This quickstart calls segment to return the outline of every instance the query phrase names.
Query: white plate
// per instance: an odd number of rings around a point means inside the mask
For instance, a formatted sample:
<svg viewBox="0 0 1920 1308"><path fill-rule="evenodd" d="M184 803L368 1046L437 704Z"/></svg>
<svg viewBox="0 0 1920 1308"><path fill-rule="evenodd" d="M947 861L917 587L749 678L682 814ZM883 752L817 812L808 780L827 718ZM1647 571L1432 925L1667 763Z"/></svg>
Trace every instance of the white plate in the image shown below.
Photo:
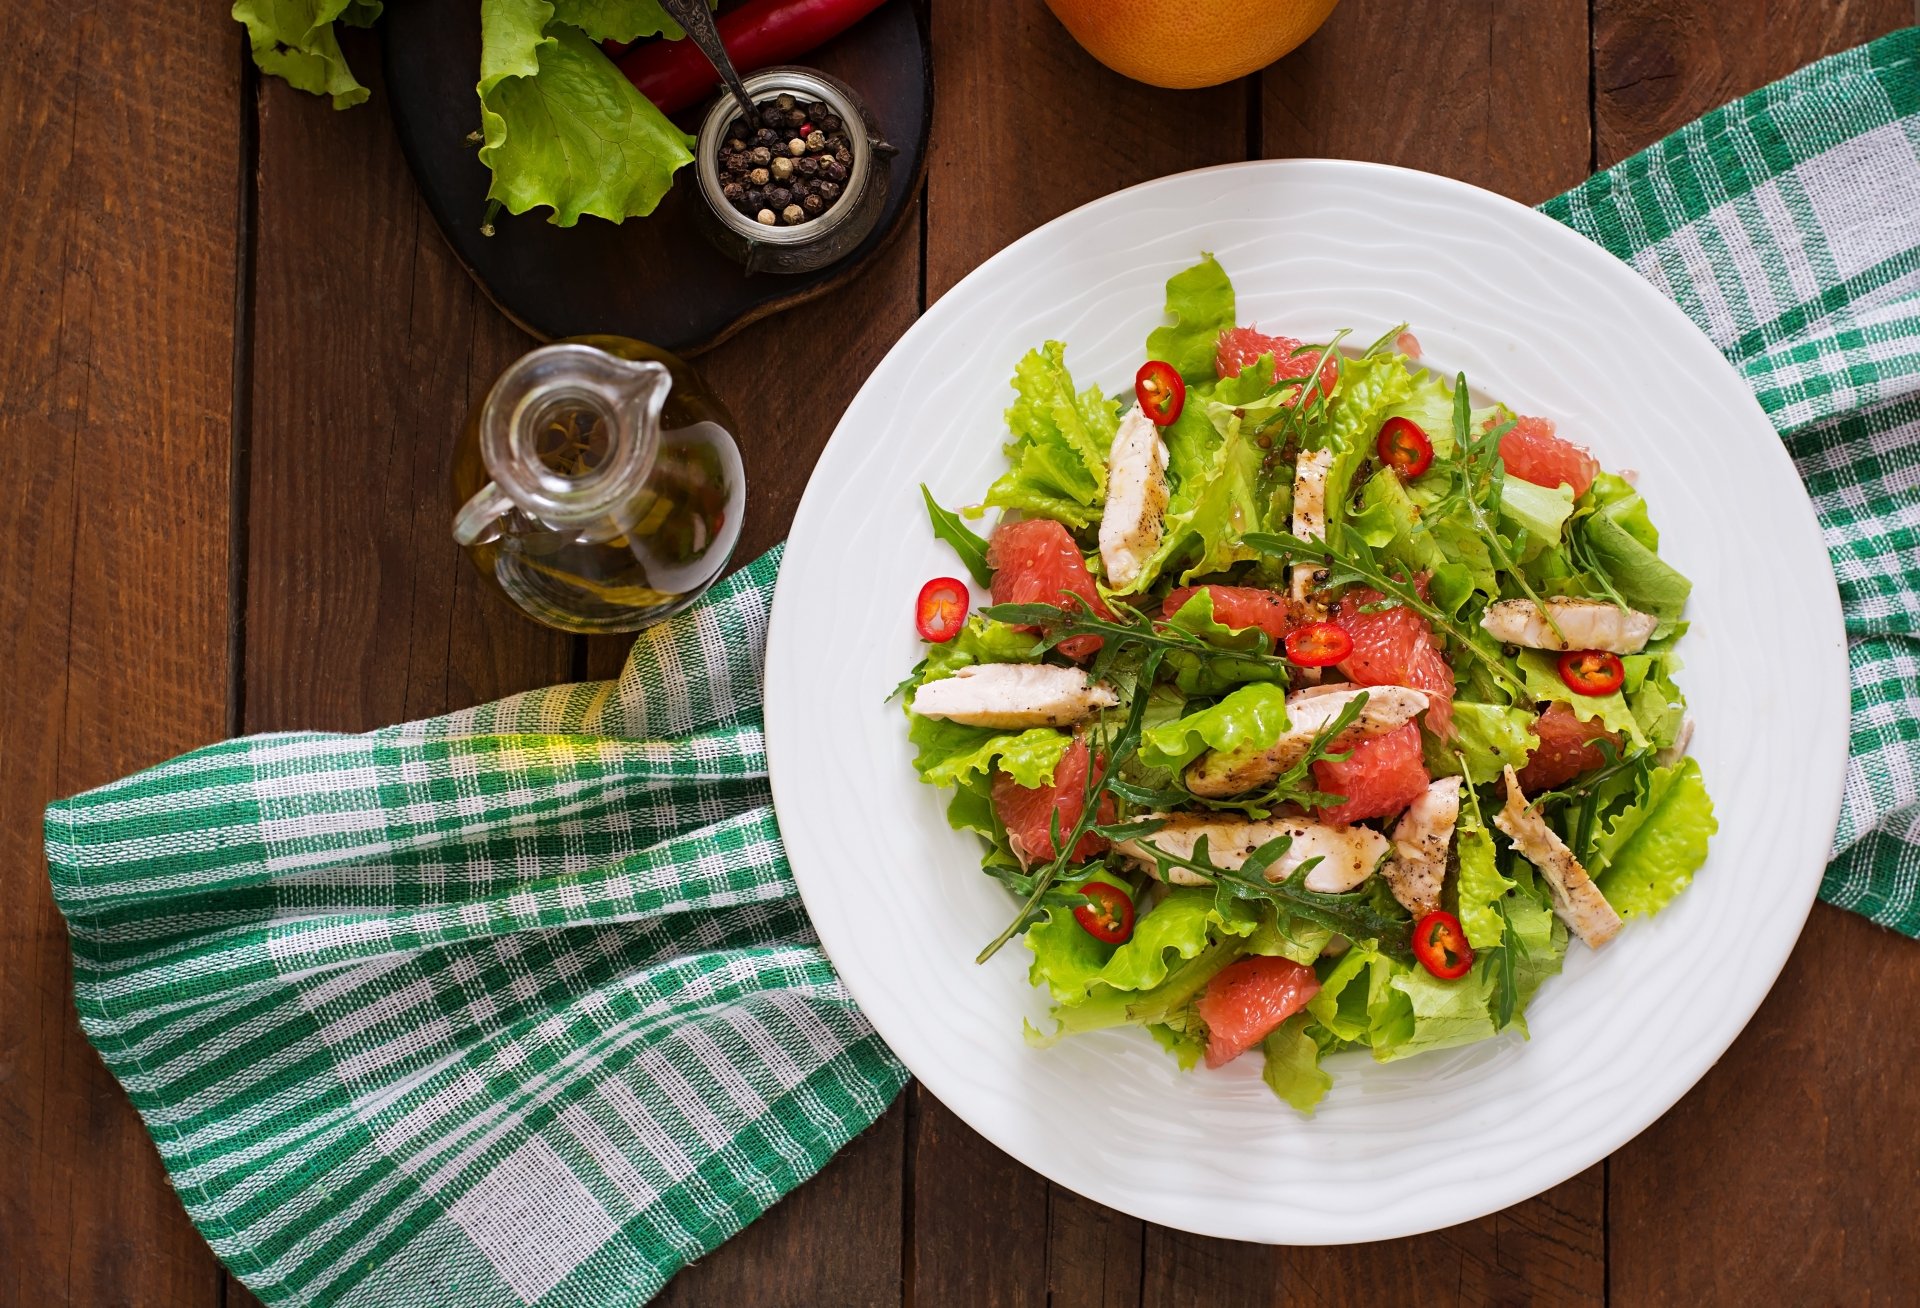
<svg viewBox="0 0 1920 1308"><path fill-rule="evenodd" d="M1631 1139L1693 1086L1749 1020L1789 955L1816 891L1839 809L1848 716L1847 669L1838 599L1813 511L1781 443L1738 376L1683 314L1622 263L1545 217L1492 193L1428 174L1350 162L1289 161L1228 166L1162 179L1091 203L1012 244L946 294L896 345L846 412L799 507L775 598L767 659L767 730L779 820L799 885L827 952L879 1032L932 1093L990 1141L1057 1183L1134 1216L1206 1235L1292 1245L1399 1237L1472 1219L1557 1185ZM1548 415L1613 468L1639 468L1666 556L1695 582L1682 681L1701 725L1694 744L1721 818L1709 861L1688 893L1596 954L1577 944L1527 1013L1532 1032L1380 1066L1355 1052L1327 1060L1336 1086L1310 1121L1280 1104L1260 1082L1258 1057L1185 1075L1139 1030L1097 1032L1040 1052L1023 1043L1021 1018L1044 1015L1018 942L981 968L972 959L1011 914L1012 900L978 871L976 840L944 822L945 796L914 778L900 707L882 701L919 655L908 613L925 578L964 571L927 528L917 483L948 505L976 502L999 468L1013 363L1040 340L1063 339L1076 382L1124 390L1160 317L1165 278L1213 251L1235 282L1240 321L1311 340L1348 325L1362 342L1399 320L1411 322L1428 362L1529 413Z"/></svg>

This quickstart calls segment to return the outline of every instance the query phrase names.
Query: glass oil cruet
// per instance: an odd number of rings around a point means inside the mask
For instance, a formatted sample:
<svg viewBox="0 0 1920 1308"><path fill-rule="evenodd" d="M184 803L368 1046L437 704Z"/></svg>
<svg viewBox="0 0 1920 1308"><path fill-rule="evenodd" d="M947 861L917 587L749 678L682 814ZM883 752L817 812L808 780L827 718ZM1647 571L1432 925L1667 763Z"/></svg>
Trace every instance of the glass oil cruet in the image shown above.
<svg viewBox="0 0 1920 1308"><path fill-rule="evenodd" d="M720 575L738 539L744 509L744 477L730 414L686 362L663 350L619 336L585 336L538 348L520 358L499 377L471 416L454 459L455 537L485 578L536 620L563 630L588 634L634 631L684 609Z"/></svg>

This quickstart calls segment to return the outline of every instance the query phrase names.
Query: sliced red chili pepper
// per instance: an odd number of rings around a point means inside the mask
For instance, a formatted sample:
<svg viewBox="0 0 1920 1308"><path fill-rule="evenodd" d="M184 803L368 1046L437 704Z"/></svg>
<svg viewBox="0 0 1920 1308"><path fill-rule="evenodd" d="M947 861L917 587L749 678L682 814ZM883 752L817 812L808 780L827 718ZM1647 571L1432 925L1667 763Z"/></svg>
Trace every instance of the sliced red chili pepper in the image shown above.
<svg viewBox="0 0 1920 1308"><path fill-rule="evenodd" d="M1161 360L1149 360L1136 373L1135 392L1143 413L1157 426L1167 426L1176 421L1183 407L1186 391L1183 377L1168 363Z"/></svg>
<svg viewBox="0 0 1920 1308"><path fill-rule="evenodd" d="M1389 417L1381 427L1377 440L1377 451L1382 463L1391 468L1404 480L1416 478L1431 466L1433 459L1433 444L1421 427L1409 419L1401 416Z"/></svg>
<svg viewBox="0 0 1920 1308"><path fill-rule="evenodd" d="M1091 902L1074 908L1073 915L1080 926L1096 939L1108 944L1120 944L1129 939L1133 931L1135 912L1131 899L1124 890L1104 882L1088 881L1077 889Z"/></svg>
<svg viewBox="0 0 1920 1308"><path fill-rule="evenodd" d="M1339 663L1352 652L1353 642L1349 633L1336 624L1325 621L1309 623L1295 629L1285 636L1284 644L1288 660L1302 667L1326 667Z"/></svg>
<svg viewBox="0 0 1920 1308"><path fill-rule="evenodd" d="M1624 681L1624 667L1621 659L1612 652L1600 650L1582 650L1563 653L1558 660L1558 671L1563 682L1576 693L1591 696L1603 696L1620 689Z"/></svg>
<svg viewBox="0 0 1920 1308"><path fill-rule="evenodd" d="M931 643L945 643L957 635L964 625L970 604L970 595L964 583L952 577L938 577L927 582L920 591L915 605L915 624L921 639Z"/></svg>
<svg viewBox="0 0 1920 1308"><path fill-rule="evenodd" d="M1437 910L1424 915L1415 926L1413 936L1413 949L1417 959L1432 975L1445 980L1457 979L1467 974L1473 963L1473 951L1456 916L1444 911Z"/></svg>

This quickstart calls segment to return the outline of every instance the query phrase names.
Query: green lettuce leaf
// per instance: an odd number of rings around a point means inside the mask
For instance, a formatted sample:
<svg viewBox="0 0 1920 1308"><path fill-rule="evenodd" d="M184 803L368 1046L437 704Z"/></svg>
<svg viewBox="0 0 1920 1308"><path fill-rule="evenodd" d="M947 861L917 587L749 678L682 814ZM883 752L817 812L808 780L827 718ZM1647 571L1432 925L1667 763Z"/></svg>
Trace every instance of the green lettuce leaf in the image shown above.
<svg viewBox="0 0 1920 1308"><path fill-rule="evenodd" d="M1153 329L1147 340L1147 357L1168 362L1189 381L1214 379L1218 336L1235 323L1235 297L1230 279L1212 255L1206 254L1199 263L1175 275L1166 282L1166 312L1172 323Z"/></svg>
<svg viewBox="0 0 1920 1308"><path fill-rule="evenodd" d="M1332 1085L1332 1077L1319 1066L1320 1049L1306 1029L1313 1021L1309 1013L1299 1012L1286 1019L1263 1042L1264 1064L1263 1079L1275 1095L1295 1109L1310 1116Z"/></svg>
<svg viewBox="0 0 1920 1308"><path fill-rule="evenodd" d="M1498 872L1495 846L1491 836L1470 805L1463 805L1456 825L1455 846L1458 862L1457 891L1457 913L1470 945L1478 951L1501 945L1505 932L1505 924L1497 905L1516 884Z"/></svg>
<svg viewBox="0 0 1920 1308"><path fill-rule="evenodd" d="M1626 676L1623 693L1646 739L1655 749L1666 749L1676 743L1685 717L1686 702L1672 675L1682 665L1669 648L1650 646L1642 654L1622 656Z"/></svg>
<svg viewBox="0 0 1920 1308"><path fill-rule="evenodd" d="M546 0L482 0L481 115L484 142L478 157L493 170L488 197L516 215L545 205L555 226L572 226L586 213L617 222L652 212L680 167L691 161L691 140L644 97L581 28L554 20L554 6Z"/></svg>
<svg viewBox="0 0 1920 1308"><path fill-rule="evenodd" d="M1577 717L1584 721L1598 720L1609 730L1623 734L1637 748L1645 747L1647 742L1640 725L1620 690L1603 696L1579 694L1568 687L1558 673L1558 655L1548 651L1522 650L1516 660L1525 685L1537 701L1559 700L1571 706Z"/></svg>
<svg viewBox="0 0 1920 1308"><path fill-rule="evenodd" d="M969 775L987 773L996 765L1022 786L1033 788L1051 783L1056 766L1071 744L1071 735L1047 726L1011 733L912 714L908 740L918 748L914 765L924 781L938 785L954 785Z"/></svg>
<svg viewBox="0 0 1920 1308"><path fill-rule="evenodd" d="M660 35L669 40L680 40L685 34L683 29L664 12L657 0L553 0L555 20L578 27L592 40L630 43L647 36Z"/></svg>
<svg viewBox="0 0 1920 1308"><path fill-rule="evenodd" d="M1012 381L1017 397L1005 416L1014 439L1005 447L1011 468L991 485L984 504L1052 518L1074 528L1084 528L1096 520L1105 497L1107 455L1118 427L1119 405L1092 386L1077 394L1064 358L1065 344L1050 340L1021 358Z"/></svg>
<svg viewBox="0 0 1920 1308"><path fill-rule="evenodd" d="M1144 766L1159 768L1179 769L1208 749L1227 751L1264 749L1274 744L1287 729L1286 693L1283 687L1263 682L1244 685L1214 704L1144 732L1138 755Z"/></svg>
<svg viewBox="0 0 1920 1308"><path fill-rule="evenodd" d="M1691 582L1659 557L1654 549L1658 539L1646 514L1645 502L1636 492L1621 496L1612 488L1605 503L1576 526L1594 560L1620 594L1634 608L1661 618L1665 628L1680 617L1691 590Z"/></svg>
<svg viewBox="0 0 1920 1308"><path fill-rule="evenodd" d="M1234 901L1224 908L1210 889L1189 887L1173 889L1160 904L1138 918L1132 937L1118 946L1101 943L1080 927L1069 908L1057 906L1025 934L1033 957L1028 976L1034 985L1046 988L1058 1003L1069 1007L1118 992L1135 992L1116 1002L1131 1006L1168 980L1170 967L1176 960L1193 960L1219 936L1244 936L1254 931L1259 922L1252 906ZM1124 887L1117 880L1098 875L1095 879Z"/></svg>
<svg viewBox="0 0 1920 1308"><path fill-rule="evenodd" d="M1645 500L1631 484L1617 474L1600 472L1583 500L1583 505L1590 505L1594 510L1607 509L1613 521L1647 549L1657 551L1659 546L1659 535L1649 517Z"/></svg>
<svg viewBox="0 0 1920 1308"><path fill-rule="evenodd" d="M1527 893L1515 893L1505 900L1511 935L1507 948L1515 948L1515 976L1518 1001L1516 1021L1524 1031L1524 1021L1519 1015L1548 977L1559 973L1563 965L1568 939L1567 928L1552 912L1544 898Z"/></svg>
<svg viewBox="0 0 1920 1308"><path fill-rule="evenodd" d="M1455 980L1441 980L1420 967L1397 967L1389 982L1392 993L1383 998L1371 1029L1374 1059L1382 1062L1479 1041L1498 1034L1490 1002L1493 979L1486 956L1477 957L1469 974Z"/></svg>
<svg viewBox="0 0 1920 1308"><path fill-rule="evenodd" d="M1167 664L1174 672L1177 686L1187 696L1221 696L1237 686L1251 682L1284 682L1288 673L1281 667L1255 659L1201 659L1198 655L1175 650L1168 655ZM1215 619L1211 594L1205 588L1197 590L1166 624L1197 636L1220 651L1265 655L1274 647L1271 638L1260 628L1229 628Z"/></svg>
<svg viewBox="0 0 1920 1308"><path fill-rule="evenodd" d="M300 91L330 96L334 108L341 109L366 101L370 92L352 74L336 40L335 21L358 27L370 26L383 10L378 0L235 0L230 15L246 26L252 57L261 72L283 78Z"/></svg>
<svg viewBox="0 0 1920 1308"><path fill-rule="evenodd" d="M1528 547L1526 553L1529 558L1541 549L1560 545L1564 526L1575 508L1571 487L1564 483L1550 490L1514 477L1503 480L1500 509L1501 517L1508 523L1527 531Z"/></svg>
<svg viewBox="0 0 1920 1308"><path fill-rule="evenodd" d="M1530 709L1482 703L1469 700L1455 700L1454 705L1455 738L1444 743L1423 732L1423 751L1429 771L1437 776L1461 774L1460 756L1464 756L1467 776L1473 784L1486 784L1498 778L1506 765L1520 769L1540 742L1532 730L1535 716Z"/></svg>
<svg viewBox="0 0 1920 1308"><path fill-rule="evenodd" d="M1688 757L1673 767L1652 769L1643 792L1621 813L1607 822L1594 844L1590 868L1602 893L1623 917L1654 914L1683 890L1706 859L1709 839L1717 830L1717 822L1697 761Z"/></svg>

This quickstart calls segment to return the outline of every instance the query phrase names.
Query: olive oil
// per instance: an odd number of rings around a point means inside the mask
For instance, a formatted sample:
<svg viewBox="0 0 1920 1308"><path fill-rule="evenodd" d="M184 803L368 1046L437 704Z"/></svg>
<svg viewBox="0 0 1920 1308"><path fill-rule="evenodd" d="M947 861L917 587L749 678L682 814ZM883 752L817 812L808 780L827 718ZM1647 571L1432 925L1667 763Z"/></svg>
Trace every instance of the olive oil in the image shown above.
<svg viewBox="0 0 1920 1308"><path fill-rule="evenodd" d="M584 336L535 350L508 368L470 416L454 457L455 535L485 579L530 616L562 630L592 633L636 630L685 608L719 576L738 539L744 502L744 478L730 414L685 360L643 342L615 336Z"/></svg>

